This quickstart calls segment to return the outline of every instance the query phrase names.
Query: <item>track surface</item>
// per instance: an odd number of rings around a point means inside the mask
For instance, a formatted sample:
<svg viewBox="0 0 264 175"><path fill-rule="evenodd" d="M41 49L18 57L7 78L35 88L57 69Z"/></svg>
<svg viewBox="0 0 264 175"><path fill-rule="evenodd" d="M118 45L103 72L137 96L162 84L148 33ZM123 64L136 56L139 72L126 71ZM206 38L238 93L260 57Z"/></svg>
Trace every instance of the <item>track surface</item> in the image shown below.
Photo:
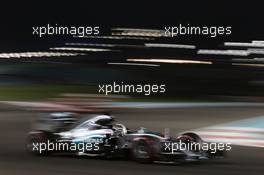
<svg viewBox="0 0 264 175"><path fill-rule="evenodd" d="M241 147L235 146L225 160L218 160L208 161L196 164L175 165L141 164L132 161L112 160L106 160L85 158L67 157L35 157L26 153L24 147L26 135L30 128L30 121L38 114L31 112L22 112L5 110L1 110L0 115L0 175L49 175L86 174L94 175L101 174L107 175L118 174L148 175L165 174L222 174L237 174L241 175L246 174L263 174L264 170L264 150L260 148ZM198 128L235 120L264 115L264 109L251 107L245 108L246 107L227 108L203 108L181 109L156 109L129 111L115 114L119 120L130 128L135 129L142 126L162 132L165 127L171 128L171 134L190 129Z"/></svg>

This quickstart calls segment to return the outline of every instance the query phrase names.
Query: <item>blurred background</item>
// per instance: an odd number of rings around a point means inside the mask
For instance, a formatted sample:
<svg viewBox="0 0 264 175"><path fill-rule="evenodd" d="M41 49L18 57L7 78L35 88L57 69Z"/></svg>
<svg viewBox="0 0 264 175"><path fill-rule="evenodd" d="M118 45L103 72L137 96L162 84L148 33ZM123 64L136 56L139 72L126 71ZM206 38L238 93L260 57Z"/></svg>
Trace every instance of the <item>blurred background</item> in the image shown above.
<svg viewBox="0 0 264 175"><path fill-rule="evenodd" d="M137 83L166 83L166 93L155 95L155 98L166 98L196 100L222 100L222 96L226 100L248 100L259 101L263 95L263 48L261 40L263 39L263 25L259 20L262 8L255 3L245 3L223 2L213 3L208 1L204 3L196 2L179 2L171 4L170 2L154 3L139 3L132 1L127 4L123 2L93 2L85 3L81 1L62 4L57 2L50 2L44 1L37 8L33 2L17 2L4 4L6 10L1 11L1 21L2 25L0 31L1 70L0 74L1 84L1 99L5 100L17 98L31 99L51 97L60 92L79 92L92 93L96 92L98 83L116 82ZM38 37L32 34L32 27L44 26L48 24L62 26L100 26L100 37L80 38L67 35ZM220 35L214 38L207 35L190 35L171 37L154 36L158 32L163 32L165 26L177 26L180 24L194 26L232 26L232 35ZM78 54L73 56L43 56L34 54L30 52L46 52L51 53L58 52ZM215 53L199 54L201 50L237 50L242 53L219 54ZM255 42L260 45L230 45L226 42L250 43ZM184 64L180 62L182 60L206 61L210 64L188 62ZM134 63L139 64L155 64L156 66L131 65ZM28 56L19 56L25 52L29 52ZM6 55L18 53L18 56ZM250 53L243 56L245 51ZM117 63L130 63L123 65ZM155 59L151 63L149 59ZM135 61L133 59L143 59Z"/></svg>
<svg viewBox="0 0 264 175"><path fill-rule="evenodd" d="M149 1L76 1L67 2L41 1L10 1L1 3L0 54L0 174L90 174L174 174L178 172L182 174L261 174L263 170L264 121L263 117L264 83L264 25L261 21L263 6L253 1L238 2L222 1L163 1L159 2ZM87 159L74 159L62 157L43 158L33 157L27 154L24 149L24 142L32 122L37 116L59 111L63 112L90 113L112 112L123 123L133 129L143 126L161 132L166 128L170 128L173 134L188 130L195 130L216 140L223 139L233 142L234 146L227 159L216 162L208 162L197 165L170 166L156 165L141 165L130 162ZM112 84L113 82L131 84L166 84L166 92L147 96L137 93L112 94L108 96L98 93L98 84ZM67 35L38 37L33 35L32 27L48 25L46 24L62 26L100 26L99 36L75 37ZM170 37L163 36L165 26L177 26L180 24L194 26L232 26L232 34L213 37L202 35L190 35ZM213 133L211 128L221 130L217 135Z"/></svg>

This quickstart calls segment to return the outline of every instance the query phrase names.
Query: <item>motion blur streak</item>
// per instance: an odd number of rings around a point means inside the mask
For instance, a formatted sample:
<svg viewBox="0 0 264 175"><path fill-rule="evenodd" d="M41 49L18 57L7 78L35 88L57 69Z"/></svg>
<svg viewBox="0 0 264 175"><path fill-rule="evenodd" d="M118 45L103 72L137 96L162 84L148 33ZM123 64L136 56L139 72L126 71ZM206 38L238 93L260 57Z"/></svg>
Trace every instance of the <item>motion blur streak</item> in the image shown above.
<svg viewBox="0 0 264 175"><path fill-rule="evenodd" d="M90 52L88 51L93 52L99 52L110 51L114 51L110 49L105 49L91 48L82 48L68 47L56 47L54 48L50 48L50 50L62 50L77 51L86 51Z"/></svg>
<svg viewBox="0 0 264 175"><path fill-rule="evenodd" d="M264 41L260 40L253 40L252 43L259 43L264 44Z"/></svg>
<svg viewBox="0 0 264 175"><path fill-rule="evenodd" d="M146 43L145 46L150 47L160 47L164 48L162 47L167 48L177 48L190 49L194 49L197 47L193 45L176 44L166 44L152 43Z"/></svg>
<svg viewBox="0 0 264 175"><path fill-rule="evenodd" d="M92 46L107 47L114 47L117 45L113 44L101 44L87 43L65 43L65 45L78 46Z"/></svg>
<svg viewBox="0 0 264 175"><path fill-rule="evenodd" d="M84 38L91 38L106 39L113 39L120 40L127 39L142 40L155 40L155 38L145 37L137 37L121 36L85 36L83 37L79 36L75 36L73 37Z"/></svg>
<svg viewBox="0 0 264 175"><path fill-rule="evenodd" d="M264 54L264 49L254 49L250 48L249 50L248 48L248 52L251 54Z"/></svg>
<svg viewBox="0 0 264 175"><path fill-rule="evenodd" d="M40 57L54 57L69 56L73 56L84 55L80 53L71 53L55 52L22 52L20 53L0 53L0 58L23 58Z"/></svg>
<svg viewBox="0 0 264 175"><path fill-rule="evenodd" d="M237 42L225 42L224 45L227 46L233 46L248 47L264 47L264 44L262 43L255 43L257 42L253 43L249 43Z"/></svg>
<svg viewBox="0 0 264 175"><path fill-rule="evenodd" d="M263 115L258 117L254 117L247 119L240 120L222 124L204 128L199 129L195 132L201 135L201 137L205 140L216 142L231 143L234 145L246 146L255 147L263 147L264 149L264 119Z"/></svg>
<svg viewBox="0 0 264 175"><path fill-rule="evenodd" d="M264 67L264 64L250 64L236 63L232 63L232 65L237 66L241 66L254 67Z"/></svg>
<svg viewBox="0 0 264 175"><path fill-rule="evenodd" d="M113 27L112 32L113 30L112 35L123 36L138 36L155 37L166 37L165 33L166 32L162 30L148 29L141 29L125 28L114 28Z"/></svg>
<svg viewBox="0 0 264 175"><path fill-rule="evenodd" d="M198 50L197 54L215 55L226 55L241 56L248 56L250 53L246 50L212 50L200 49L202 50Z"/></svg>
<svg viewBox="0 0 264 175"><path fill-rule="evenodd" d="M107 64L112 65L125 65L138 66L147 66L158 67L161 65L153 64L146 64L132 63L111 63L111 62Z"/></svg>
<svg viewBox="0 0 264 175"><path fill-rule="evenodd" d="M127 61L138 62L149 62L164 63L169 63L184 64L214 64L210 61L205 61L189 60L173 59L127 59Z"/></svg>

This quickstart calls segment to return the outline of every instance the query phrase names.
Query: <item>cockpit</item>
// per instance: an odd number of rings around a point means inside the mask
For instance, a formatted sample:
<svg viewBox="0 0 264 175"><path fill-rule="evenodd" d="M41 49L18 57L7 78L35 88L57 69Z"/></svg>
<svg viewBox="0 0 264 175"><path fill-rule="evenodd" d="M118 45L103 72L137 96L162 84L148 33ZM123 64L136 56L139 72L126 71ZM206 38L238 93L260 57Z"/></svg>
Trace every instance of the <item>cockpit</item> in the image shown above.
<svg viewBox="0 0 264 175"><path fill-rule="evenodd" d="M112 129L112 125L114 124L114 118L112 116L104 115L98 115L100 116L96 116L80 124L75 128L79 129L83 128L84 130L85 128L90 130L101 129Z"/></svg>
<svg viewBox="0 0 264 175"><path fill-rule="evenodd" d="M119 134L123 135L127 133L127 128L122 124L115 123L115 119L113 116L107 115L97 115L83 122L75 127L75 129L85 129L92 130L107 129L111 129L115 132Z"/></svg>

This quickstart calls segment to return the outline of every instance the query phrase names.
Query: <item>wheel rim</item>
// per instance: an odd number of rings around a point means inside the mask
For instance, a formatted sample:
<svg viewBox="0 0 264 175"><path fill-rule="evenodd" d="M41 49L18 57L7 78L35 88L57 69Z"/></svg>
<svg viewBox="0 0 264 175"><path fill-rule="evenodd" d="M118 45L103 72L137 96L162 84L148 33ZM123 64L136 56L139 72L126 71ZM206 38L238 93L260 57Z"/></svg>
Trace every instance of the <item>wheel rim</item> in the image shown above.
<svg viewBox="0 0 264 175"><path fill-rule="evenodd" d="M148 149L144 143L139 143L141 144L137 145L136 149L136 153L138 157L138 158L142 158L147 159L145 158L150 158L149 152Z"/></svg>

